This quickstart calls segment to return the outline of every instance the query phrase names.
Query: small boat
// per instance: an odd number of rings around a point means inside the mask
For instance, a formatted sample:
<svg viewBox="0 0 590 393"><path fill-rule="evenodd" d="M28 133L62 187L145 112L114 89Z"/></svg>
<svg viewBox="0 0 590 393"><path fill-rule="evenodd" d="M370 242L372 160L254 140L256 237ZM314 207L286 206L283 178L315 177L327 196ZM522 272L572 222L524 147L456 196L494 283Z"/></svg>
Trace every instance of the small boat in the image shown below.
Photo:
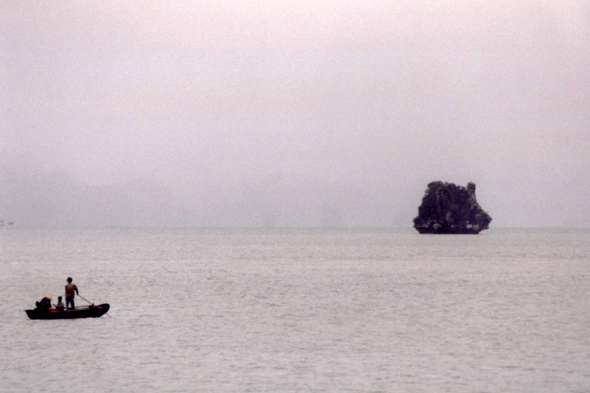
<svg viewBox="0 0 590 393"><path fill-rule="evenodd" d="M99 305L94 305L78 307L69 310L45 309L40 309L38 308L30 310L25 310L29 318L34 320L39 319L65 319L88 318L95 318L100 317L109 311L110 305L108 304L101 304Z"/></svg>

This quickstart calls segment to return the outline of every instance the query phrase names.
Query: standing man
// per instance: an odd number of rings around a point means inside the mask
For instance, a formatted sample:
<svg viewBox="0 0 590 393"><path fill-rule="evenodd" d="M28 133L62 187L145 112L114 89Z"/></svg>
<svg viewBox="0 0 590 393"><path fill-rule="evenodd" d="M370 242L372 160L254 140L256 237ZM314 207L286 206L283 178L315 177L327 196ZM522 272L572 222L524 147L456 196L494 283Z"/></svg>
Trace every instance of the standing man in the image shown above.
<svg viewBox="0 0 590 393"><path fill-rule="evenodd" d="M78 289L76 285L72 283L72 278L68 276L67 280L68 284L65 287L66 311L70 309L70 303L72 309L75 310L75 301L74 303L75 294L79 294Z"/></svg>

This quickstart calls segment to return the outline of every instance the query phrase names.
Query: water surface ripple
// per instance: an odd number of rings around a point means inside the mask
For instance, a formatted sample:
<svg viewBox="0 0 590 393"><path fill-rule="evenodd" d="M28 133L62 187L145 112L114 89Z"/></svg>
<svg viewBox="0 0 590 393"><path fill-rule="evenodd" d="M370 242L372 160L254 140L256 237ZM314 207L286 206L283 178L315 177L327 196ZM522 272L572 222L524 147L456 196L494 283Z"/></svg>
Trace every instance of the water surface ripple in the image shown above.
<svg viewBox="0 0 590 393"><path fill-rule="evenodd" d="M222 391L231 392L308 392L339 391L362 392L584 392L590 385L590 310L587 299L590 289L590 230L491 230L476 236L421 236L410 230L304 230L91 229L43 230L4 228L0 231L0 348L0 392L138 392ZM67 276L73 276L82 296L97 303L110 302L112 318L63 321L30 321L23 311L48 292L60 296Z"/></svg>

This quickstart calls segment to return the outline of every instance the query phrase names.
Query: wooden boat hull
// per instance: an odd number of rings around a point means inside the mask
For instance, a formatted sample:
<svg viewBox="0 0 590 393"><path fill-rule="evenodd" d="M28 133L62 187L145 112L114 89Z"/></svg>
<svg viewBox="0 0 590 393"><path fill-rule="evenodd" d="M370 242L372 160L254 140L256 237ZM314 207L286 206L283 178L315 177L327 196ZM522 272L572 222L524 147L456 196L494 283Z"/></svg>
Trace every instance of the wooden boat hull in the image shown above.
<svg viewBox="0 0 590 393"><path fill-rule="evenodd" d="M41 319L45 320L62 319L92 318L100 317L108 312L110 305L108 304L101 304L99 305L95 305L83 307L79 307L74 310L54 310L56 309L44 310L37 309L29 310L25 310L29 318L36 320Z"/></svg>

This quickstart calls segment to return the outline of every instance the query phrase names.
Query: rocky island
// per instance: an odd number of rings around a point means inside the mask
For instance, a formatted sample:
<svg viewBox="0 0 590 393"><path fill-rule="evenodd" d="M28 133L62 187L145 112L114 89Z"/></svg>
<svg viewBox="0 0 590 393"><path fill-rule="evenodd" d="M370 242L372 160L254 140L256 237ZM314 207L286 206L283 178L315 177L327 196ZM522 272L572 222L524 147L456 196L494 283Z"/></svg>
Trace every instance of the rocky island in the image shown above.
<svg viewBox="0 0 590 393"><path fill-rule="evenodd" d="M439 181L429 183L421 204L418 209L418 215L414 220L414 227L420 234L477 234L481 231L489 228L489 224L492 220L491 216L481 208L476 199L475 193L476 185L470 181L466 188L452 183L445 183Z"/></svg>

